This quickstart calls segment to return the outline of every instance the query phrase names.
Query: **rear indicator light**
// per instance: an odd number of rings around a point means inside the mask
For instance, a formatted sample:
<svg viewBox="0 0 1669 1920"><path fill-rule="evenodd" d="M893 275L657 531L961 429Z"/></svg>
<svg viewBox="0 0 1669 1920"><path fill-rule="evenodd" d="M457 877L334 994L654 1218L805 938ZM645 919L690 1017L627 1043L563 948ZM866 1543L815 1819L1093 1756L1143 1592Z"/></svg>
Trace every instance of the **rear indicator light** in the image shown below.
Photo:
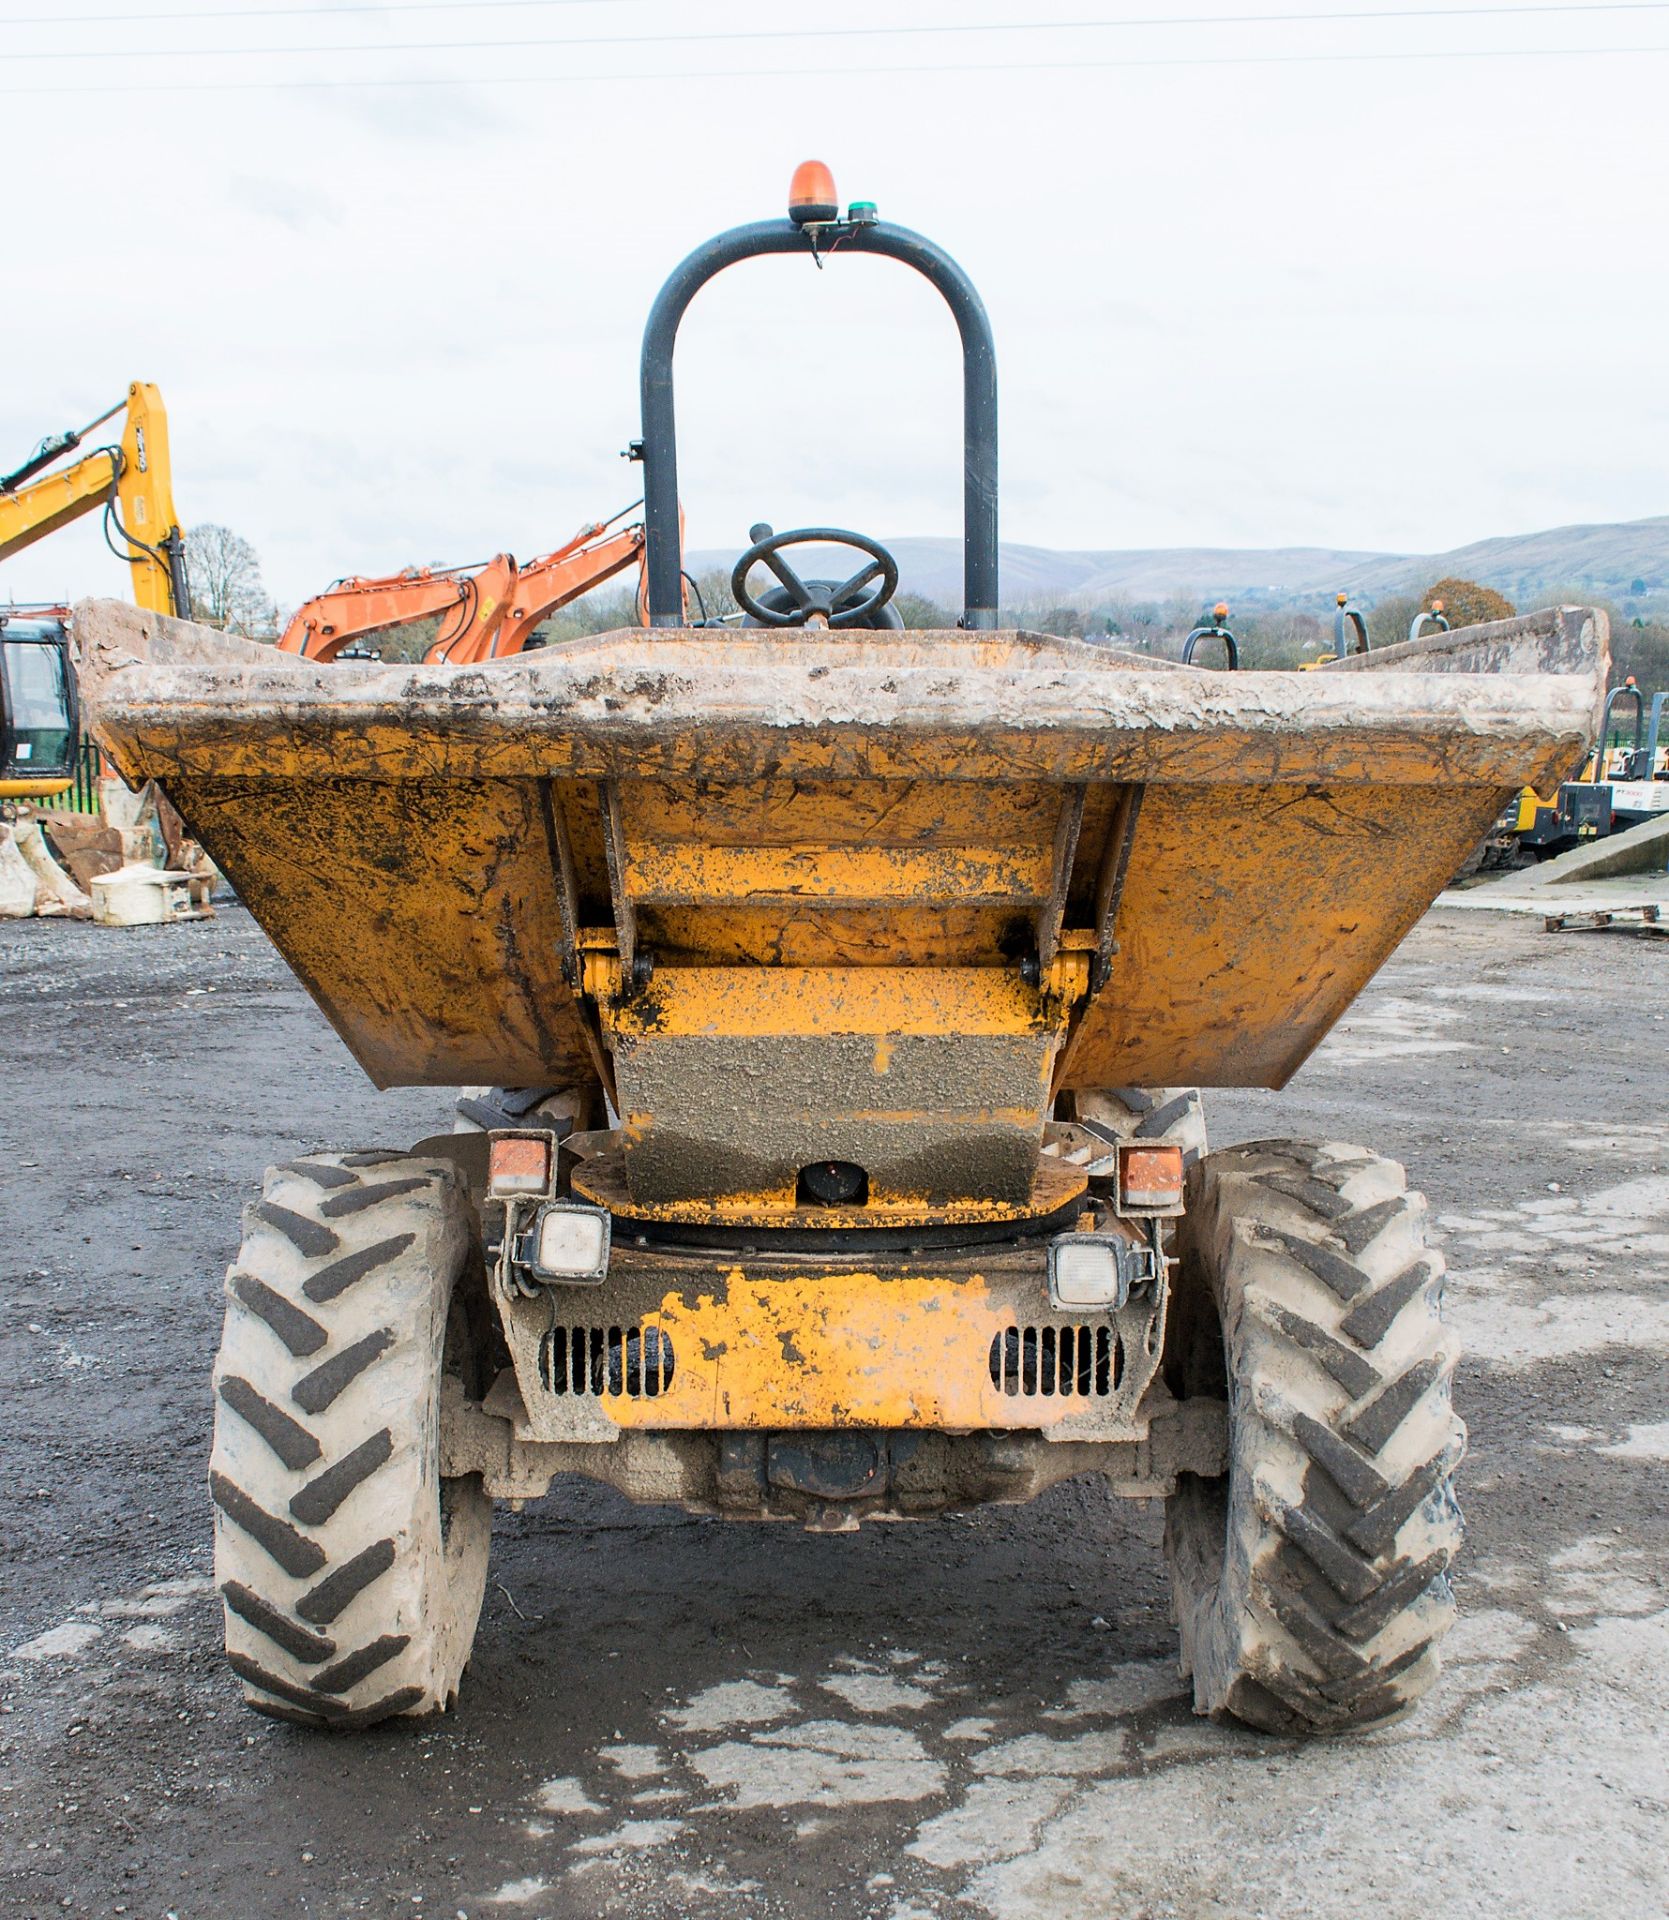
<svg viewBox="0 0 1669 1920"><path fill-rule="evenodd" d="M549 1136L498 1135L493 1138L489 1150L489 1193L495 1197L545 1194L549 1191L551 1167L551 1144Z"/></svg>
<svg viewBox="0 0 1669 1920"><path fill-rule="evenodd" d="M1128 1145L1120 1148L1118 1158L1118 1189L1121 1210L1145 1212L1172 1212L1181 1210L1183 1199L1184 1165L1182 1147L1172 1145Z"/></svg>

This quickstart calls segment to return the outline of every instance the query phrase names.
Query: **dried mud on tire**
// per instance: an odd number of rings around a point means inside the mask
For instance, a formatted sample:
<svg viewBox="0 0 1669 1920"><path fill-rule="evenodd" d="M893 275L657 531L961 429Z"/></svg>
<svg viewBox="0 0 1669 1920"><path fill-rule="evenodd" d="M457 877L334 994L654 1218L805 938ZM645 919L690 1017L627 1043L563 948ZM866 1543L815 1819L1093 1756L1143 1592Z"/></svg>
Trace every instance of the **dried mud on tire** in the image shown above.
<svg viewBox="0 0 1669 1920"><path fill-rule="evenodd" d="M268 1714L341 1730L450 1706L468 1657L484 1592L493 1509L478 1480L440 1480L437 1418L443 1368L470 1364L468 1328L460 1286L474 1257L473 1216L459 1176L448 1166L378 1152L312 1155L269 1171L261 1199L246 1210L244 1243L226 1281L226 1319L215 1375L215 1430L209 1482L215 1507L215 1578L224 1602L227 1656L252 1706Z"/></svg>
<svg viewBox="0 0 1669 1920"><path fill-rule="evenodd" d="M1438 1644L1454 1617L1448 1570L1462 1536L1451 1480L1466 1440L1450 1396L1458 1346L1439 1319L1442 1257L1425 1246L1426 1205L1397 1164L1354 1147L1266 1141L1209 1154L1190 1175L1171 1325L1173 1391L1226 1391L1230 1406L1230 1472L1220 1481L1187 1477L1167 1505L1166 1545L1185 1669L1193 1676L1196 1709L1280 1733L1341 1731L1393 1717L1423 1695L1437 1678Z"/></svg>

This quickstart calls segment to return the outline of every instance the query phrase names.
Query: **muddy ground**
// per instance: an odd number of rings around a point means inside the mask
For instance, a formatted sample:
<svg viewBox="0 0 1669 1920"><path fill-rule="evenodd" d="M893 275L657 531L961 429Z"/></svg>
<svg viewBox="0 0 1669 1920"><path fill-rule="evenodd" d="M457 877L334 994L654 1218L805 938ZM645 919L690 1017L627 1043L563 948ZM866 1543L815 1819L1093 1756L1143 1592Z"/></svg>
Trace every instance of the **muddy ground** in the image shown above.
<svg viewBox="0 0 1669 1920"><path fill-rule="evenodd" d="M1428 917L1286 1095L1219 1095L1208 1106L1218 1141L1287 1133L1362 1140L1404 1158L1433 1199L1453 1269L1450 1307L1470 1346L1457 1397L1472 1429L1460 1619L1441 1691L1410 1721L1360 1740L1301 1746L1195 1721L1177 1679L1154 1513L1072 1484L1036 1505L830 1538L645 1512L577 1483L497 1525L492 1585L460 1710L442 1723L324 1739L246 1714L219 1656L205 1477L221 1275L263 1166L300 1148L406 1142L436 1128L439 1095L373 1092L243 912L207 925L121 932L42 922L0 926L0 1300L6 1461L0 1603L0 1907L6 1916L597 1916L1090 1916L1661 1916L1669 1903L1669 1548L1664 1521L1669 1327L1669 942L1541 933L1539 923L1479 912Z"/></svg>

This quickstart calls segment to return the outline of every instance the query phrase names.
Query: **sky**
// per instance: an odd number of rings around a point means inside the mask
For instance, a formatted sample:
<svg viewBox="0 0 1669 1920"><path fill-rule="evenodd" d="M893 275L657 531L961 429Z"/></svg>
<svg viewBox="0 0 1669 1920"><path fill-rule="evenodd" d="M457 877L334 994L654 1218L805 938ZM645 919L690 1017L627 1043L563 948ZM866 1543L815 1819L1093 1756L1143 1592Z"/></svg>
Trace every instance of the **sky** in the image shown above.
<svg viewBox="0 0 1669 1920"><path fill-rule="evenodd" d="M636 498L637 358L644 318L659 283L687 251L721 228L781 213L795 162L826 160L841 192L937 239L971 272L993 318L1000 376L1003 538L1056 547L1300 545L1431 552L1490 535L1669 513L1669 251L1663 247L1669 0L1494 6L1399 0L753 0L383 0L0 0L0 99L8 156L0 468L149 379L167 400L180 514L248 537L286 607L344 574L545 551ZM751 522L845 524L880 537L960 531L960 378L955 331L935 292L891 261L750 261L713 281L692 306L677 351L681 488L691 546L740 550ZM4 562L0 593L22 600L129 590L89 521Z"/></svg>

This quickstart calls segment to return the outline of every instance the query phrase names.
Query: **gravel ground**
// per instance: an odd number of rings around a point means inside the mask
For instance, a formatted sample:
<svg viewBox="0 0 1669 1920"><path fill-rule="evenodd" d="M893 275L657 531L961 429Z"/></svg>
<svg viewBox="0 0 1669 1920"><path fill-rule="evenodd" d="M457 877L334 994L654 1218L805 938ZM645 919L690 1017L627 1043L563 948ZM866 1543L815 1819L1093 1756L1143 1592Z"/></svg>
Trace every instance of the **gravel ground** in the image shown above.
<svg viewBox="0 0 1669 1920"><path fill-rule="evenodd" d="M246 1714L220 1658L205 1479L220 1275L235 1248L238 1211L268 1162L311 1147L407 1143L445 1122L441 1095L374 1092L241 909L204 925L123 932L41 921L0 925L0 1210L7 1490L0 1568L0 1912L224 1920L224 1915L693 1916L1049 1917L1467 1915L1650 1917L1669 1910L1665 1347L1669 1347L1669 946L1617 935L1551 936L1503 914L1430 915L1285 1095L1219 1094L1207 1104L1218 1143L1279 1133L1358 1140L1405 1159L1432 1199L1453 1268L1449 1307L1470 1348L1457 1396L1473 1435L1461 1487L1471 1530L1447 1675L1417 1716L1367 1738L1302 1746L1196 1722L1177 1678L1155 1512L1071 1484L1037 1504L834 1538L700 1521L572 1483L496 1526L493 1580L460 1710L443 1722L323 1739Z"/></svg>

